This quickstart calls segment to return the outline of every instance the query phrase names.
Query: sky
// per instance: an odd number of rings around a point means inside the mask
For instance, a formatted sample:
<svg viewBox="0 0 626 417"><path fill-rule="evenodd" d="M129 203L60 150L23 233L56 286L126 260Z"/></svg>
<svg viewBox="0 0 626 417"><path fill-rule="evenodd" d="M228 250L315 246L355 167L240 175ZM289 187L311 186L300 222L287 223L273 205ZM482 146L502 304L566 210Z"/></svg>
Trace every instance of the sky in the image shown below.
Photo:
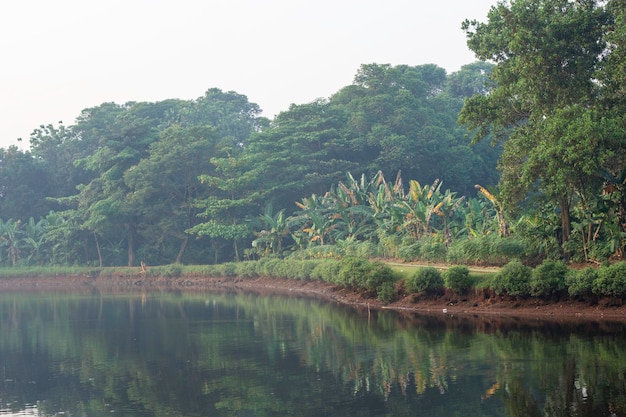
<svg viewBox="0 0 626 417"><path fill-rule="evenodd" d="M487 13L496 0L384 0L114 0L22 0L0 2L0 148L15 145L27 150L29 134L38 126L62 122L67 126L72 125L83 109L109 102L121 104L131 101L159 101L171 98L196 99L213 87L246 95L249 101L258 104L266 117L272 118L292 104L305 104L319 98L326 98L350 84L361 64L421 65L436 64L451 73L476 60L468 48L461 24L464 19L485 21Z"/></svg>

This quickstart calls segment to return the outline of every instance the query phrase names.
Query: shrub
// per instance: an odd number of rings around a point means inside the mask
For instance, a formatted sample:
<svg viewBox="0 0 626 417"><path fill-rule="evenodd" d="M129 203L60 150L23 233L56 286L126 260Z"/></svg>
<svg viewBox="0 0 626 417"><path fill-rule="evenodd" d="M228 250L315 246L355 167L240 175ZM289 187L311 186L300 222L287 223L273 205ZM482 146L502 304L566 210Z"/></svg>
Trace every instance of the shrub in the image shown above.
<svg viewBox="0 0 626 417"><path fill-rule="evenodd" d="M564 291L565 287L565 281L569 270L566 264L562 261L546 260L532 271L529 284L530 292L531 296L546 297L558 294Z"/></svg>
<svg viewBox="0 0 626 417"><path fill-rule="evenodd" d="M230 262L228 263L220 264L215 266L214 268L216 273L223 277L230 277L237 276L237 266L234 262Z"/></svg>
<svg viewBox="0 0 626 417"><path fill-rule="evenodd" d="M626 262L620 262L607 266L603 266L597 270L597 279L593 282L592 289L594 294L609 296L623 296L626 292Z"/></svg>
<svg viewBox="0 0 626 417"><path fill-rule="evenodd" d="M310 280L312 277L312 273L318 262L314 260L303 260L299 261L295 261L298 267L295 270L293 277L300 280Z"/></svg>
<svg viewBox="0 0 626 417"><path fill-rule="evenodd" d="M234 263L236 276L243 278L254 278L260 275L258 270L261 265L260 261L246 261Z"/></svg>
<svg viewBox="0 0 626 417"><path fill-rule="evenodd" d="M260 271L260 275L268 277L277 277L278 275L277 270L282 260L277 258L267 258L262 264Z"/></svg>
<svg viewBox="0 0 626 417"><path fill-rule="evenodd" d="M376 291L381 284L385 282L395 282L394 274L392 269L383 263L378 261L373 262L363 258L348 257L341 260L338 279L338 283L343 286L350 288L361 289L365 289L369 291Z"/></svg>
<svg viewBox="0 0 626 417"><path fill-rule="evenodd" d="M493 290L498 294L506 293L512 296L527 296L530 291L529 283L532 272L531 268L522 264L519 260L515 259L504 265L496 275L493 284Z"/></svg>
<svg viewBox="0 0 626 417"><path fill-rule="evenodd" d="M445 261L446 258L447 248L443 242L435 238L429 238L423 240L422 245L420 251L420 259L428 261Z"/></svg>
<svg viewBox="0 0 626 417"><path fill-rule="evenodd" d="M566 278L566 286L568 287L568 291L571 296L590 296L593 292L593 283L598 277L597 269L590 267L584 269L576 271L572 271Z"/></svg>
<svg viewBox="0 0 626 417"><path fill-rule="evenodd" d="M180 277L182 274L183 268L181 264L170 264L166 265L151 267L148 270L148 275L155 276L172 278L170 277Z"/></svg>
<svg viewBox="0 0 626 417"><path fill-rule="evenodd" d="M393 282L387 282L382 283L378 289L377 294L377 298L384 303L390 303L396 300L397 296L395 285Z"/></svg>
<svg viewBox="0 0 626 417"><path fill-rule="evenodd" d="M452 243L446 255L446 261L453 263L459 263L501 265L506 263L511 259L525 252L525 247L522 241L514 238L503 238L496 235L487 235L478 237L466 238L457 240Z"/></svg>
<svg viewBox="0 0 626 417"><path fill-rule="evenodd" d="M336 260L332 259L327 259L323 260L316 260L315 265L311 273L311 279L319 279L328 282L336 283L338 279L340 267L340 262Z"/></svg>
<svg viewBox="0 0 626 417"><path fill-rule="evenodd" d="M310 247L305 250L306 257L310 259L318 259L331 258L343 255L343 250L339 247L335 245L325 245L321 246L314 246Z"/></svg>
<svg viewBox="0 0 626 417"><path fill-rule="evenodd" d="M400 239L396 234L388 235L384 231L379 231L379 240L378 251L379 255L388 258L399 258L399 250L401 243Z"/></svg>
<svg viewBox="0 0 626 417"><path fill-rule="evenodd" d="M366 288L366 283L367 275L371 268L371 262L366 259L353 257L346 257L340 261L340 268L337 283L342 286L349 288Z"/></svg>
<svg viewBox="0 0 626 417"><path fill-rule="evenodd" d="M470 276L468 267L463 265L458 265L449 268L448 270L443 273L445 287L451 290L460 294L465 294L471 289L473 285L473 281Z"/></svg>
<svg viewBox="0 0 626 417"><path fill-rule="evenodd" d="M375 262L370 262L370 268L367 273L365 283L365 287L368 291L372 291L378 293L380 288L384 284L389 283L394 284L396 280L393 270L388 266L381 262L377 261Z"/></svg>
<svg viewBox="0 0 626 417"><path fill-rule="evenodd" d="M405 286L408 292L413 293L425 292L434 293L441 292L444 287L444 282L440 271L433 267L425 267L417 270L405 280Z"/></svg>
<svg viewBox="0 0 626 417"><path fill-rule="evenodd" d="M374 243L370 241L366 241L360 243L357 248L357 256L365 258L373 258L378 256L378 246Z"/></svg>
<svg viewBox="0 0 626 417"><path fill-rule="evenodd" d="M398 249L398 257L405 262L418 260L420 256L420 250L421 244L418 242L412 244L400 246Z"/></svg>
<svg viewBox="0 0 626 417"><path fill-rule="evenodd" d="M391 301L391 291L395 292L394 285L396 278L391 268L381 262L372 262L366 259L350 257L352 258L344 258L340 263L338 278L337 283L343 287L361 290L365 290L376 295L384 301L386 300Z"/></svg>
<svg viewBox="0 0 626 417"><path fill-rule="evenodd" d="M506 262L525 253L526 248L523 242L519 239L508 237L506 238L498 237L493 240L489 254L489 261L492 263Z"/></svg>

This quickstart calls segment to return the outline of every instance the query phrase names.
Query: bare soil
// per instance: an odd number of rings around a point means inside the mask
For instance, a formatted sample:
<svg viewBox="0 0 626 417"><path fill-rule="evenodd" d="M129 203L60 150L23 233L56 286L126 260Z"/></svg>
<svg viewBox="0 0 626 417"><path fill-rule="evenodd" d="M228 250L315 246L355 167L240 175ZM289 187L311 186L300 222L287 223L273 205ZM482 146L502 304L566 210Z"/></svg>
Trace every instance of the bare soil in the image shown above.
<svg viewBox="0 0 626 417"><path fill-rule="evenodd" d="M262 294L294 294L330 300L335 302L371 310L392 309L405 312L423 312L452 315L481 315L507 317L533 317L539 319L562 321L606 320L626 322L626 306L621 298L580 299L564 298L545 300L532 298L524 299L497 295L489 291L483 290L465 295L460 295L450 292L436 295L420 294L406 294L399 288L400 299L390 304L383 304L373 296L341 288L323 281L307 281L285 280L273 278L259 278L251 279L206 277L202 276L173 278L147 277L138 272L136 276L97 277L75 276L0 278L0 292L16 291L82 289L112 289L116 290L170 288L193 290L217 288L226 288L252 291Z"/></svg>

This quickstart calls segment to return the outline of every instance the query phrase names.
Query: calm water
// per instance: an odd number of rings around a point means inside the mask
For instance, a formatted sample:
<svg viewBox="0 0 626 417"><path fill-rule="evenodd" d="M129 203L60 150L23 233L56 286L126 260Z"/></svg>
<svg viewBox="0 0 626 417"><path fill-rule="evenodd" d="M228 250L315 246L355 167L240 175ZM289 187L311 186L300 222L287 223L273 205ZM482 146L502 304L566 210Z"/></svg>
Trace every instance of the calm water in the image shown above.
<svg viewBox="0 0 626 417"><path fill-rule="evenodd" d="M626 408L626 354L625 325L610 323L559 324L525 320L468 317L401 315L388 311L373 314L313 300L248 294L163 292L103 294L95 293L0 293L0 415L83 416L523 416L624 416Z"/></svg>

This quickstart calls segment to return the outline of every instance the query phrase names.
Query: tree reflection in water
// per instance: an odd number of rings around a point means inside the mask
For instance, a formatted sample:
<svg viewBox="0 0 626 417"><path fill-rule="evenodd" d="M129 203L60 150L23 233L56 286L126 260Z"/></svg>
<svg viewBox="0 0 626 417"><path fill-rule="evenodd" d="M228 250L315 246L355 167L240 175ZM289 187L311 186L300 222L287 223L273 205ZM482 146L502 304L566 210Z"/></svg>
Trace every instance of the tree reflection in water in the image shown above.
<svg viewBox="0 0 626 417"><path fill-rule="evenodd" d="M557 323L526 319L440 315L409 315L386 311L368 313L311 299L228 292L218 293L147 292L108 293L0 293L0 415L13 415L36 406L39 415L50 416L63 412L69 415L204 416L310 416L355 415L379 416L430 415L499 416L623 416L625 408L626 349L623 324L604 322Z"/></svg>

